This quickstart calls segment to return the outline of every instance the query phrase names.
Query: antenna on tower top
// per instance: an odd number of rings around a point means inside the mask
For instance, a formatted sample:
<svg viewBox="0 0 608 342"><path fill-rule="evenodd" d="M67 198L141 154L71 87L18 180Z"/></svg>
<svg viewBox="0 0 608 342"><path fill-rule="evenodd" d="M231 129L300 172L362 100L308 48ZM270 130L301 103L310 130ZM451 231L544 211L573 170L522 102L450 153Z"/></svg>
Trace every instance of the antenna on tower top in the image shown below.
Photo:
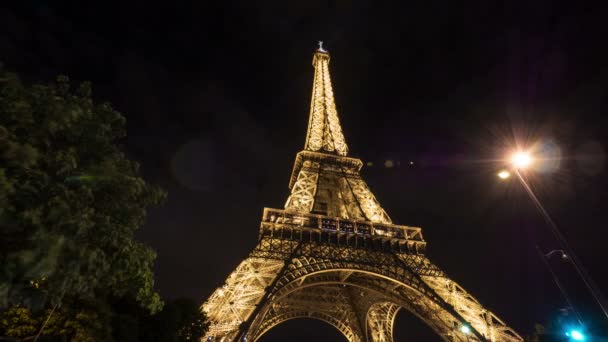
<svg viewBox="0 0 608 342"><path fill-rule="evenodd" d="M318 46L319 44L318 51L323 52L327 52L323 47L323 41L318 41Z"/></svg>

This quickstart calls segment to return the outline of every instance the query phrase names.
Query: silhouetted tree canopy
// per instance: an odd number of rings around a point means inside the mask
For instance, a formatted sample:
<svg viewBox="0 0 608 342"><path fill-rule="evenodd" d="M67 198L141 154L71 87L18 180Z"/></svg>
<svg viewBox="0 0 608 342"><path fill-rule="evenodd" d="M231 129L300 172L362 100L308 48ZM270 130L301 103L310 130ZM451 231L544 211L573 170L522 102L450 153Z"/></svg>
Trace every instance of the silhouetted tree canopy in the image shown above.
<svg viewBox="0 0 608 342"><path fill-rule="evenodd" d="M116 310L112 324L113 330L113 336L116 341L135 341L158 342L178 342L199 341L204 335L208 328L205 315L199 308L200 304L193 300L188 298L180 298L168 302L164 305L163 310L156 314L150 315L131 303L123 301L114 305Z"/></svg>
<svg viewBox="0 0 608 342"><path fill-rule="evenodd" d="M178 342L199 341L203 336L207 330L208 326L205 316L199 307L199 304L190 299L182 298L169 302L159 314L154 316L152 321L159 331L158 336L161 338L156 339L152 336L145 341L172 342Z"/></svg>
<svg viewBox="0 0 608 342"><path fill-rule="evenodd" d="M56 82L46 85L25 85L13 74L0 71L0 265L0 311L15 304L35 309L54 306L67 297L72 301L93 301L107 296L132 298L141 306L153 314L162 308L160 297L155 291L152 267L155 255L152 249L134 238L135 231L144 223L148 206L160 203L165 194L160 189L145 182L139 175L137 163L128 159L116 143L125 135L125 118L107 103L97 104L91 98L90 83L84 83L72 90L67 77L59 77Z"/></svg>

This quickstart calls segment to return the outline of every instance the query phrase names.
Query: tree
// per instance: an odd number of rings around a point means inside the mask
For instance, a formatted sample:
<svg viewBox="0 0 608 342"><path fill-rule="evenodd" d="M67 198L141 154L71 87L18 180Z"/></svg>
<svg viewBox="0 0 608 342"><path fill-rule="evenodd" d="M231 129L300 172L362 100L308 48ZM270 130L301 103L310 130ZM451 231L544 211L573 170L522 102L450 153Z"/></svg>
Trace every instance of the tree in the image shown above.
<svg viewBox="0 0 608 342"><path fill-rule="evenodd" d="M4 311L0 315L0 331L3 331L3 335L12 338L22 338L28 336L34 336L39 329L39 321L33 317L29 309L19 305L16 305Z"/></svg>
<svg viewBox="0 0 608 342"><path fill-rule="evenodd" d="M200 309L197 303L190 299L182 298L168 303L160 313L153 318L153 322L156 322L156 327L164 327L165 334L158 334L164 338L156 340L160 342L179 342L198 341L206 333L208 326L204 313Z"/></svg>
<svg viewBox="0 0 608 342"><path fill-rule="evenodd" d="M45 341L77 341L84 342L111 341L110 320L111 311L105 303L87 303L80 302L76 305L63 305L51 314L51 309L43 310L37 313L32 312L29 308L19 305L12 306L0 314L0 330L4 335L0 340L19 341L33 341L38 333L42 328L41 335Z"/></svg>
<svg viewBox="0 0 608 342"><path fill-rule="evenodd" d="M142 226L149 206L160 203L165 196L162 190L145 182L139 175L138 164L128 159L118 146L118 141L125 136L125 118L107 103L97 104L91 99L91 87L87 82L72 90L67 77L59 77L54 84L25 86L16 75L0 71L0 265L0 310L13 305L24 305L35 310L47 307L57 307L67 296L72 302L85 301L92 302L106 296L132 297L143 307L153 313L162 309L162 302L153 287L153 274L151 269L155 255L152 249L134 238L135 231Z"/></svg>
<svg viewBox="0 0 608 342"><path fill-rule="evenodd" d="M153 316L145 317L140 321L139 336L139 341L160 342L186 342L199 341L204 335L209 327L204 312L200 310L199 304L191 299L185 298L181 298L169 302L165 305L162 311Z"/></svg>

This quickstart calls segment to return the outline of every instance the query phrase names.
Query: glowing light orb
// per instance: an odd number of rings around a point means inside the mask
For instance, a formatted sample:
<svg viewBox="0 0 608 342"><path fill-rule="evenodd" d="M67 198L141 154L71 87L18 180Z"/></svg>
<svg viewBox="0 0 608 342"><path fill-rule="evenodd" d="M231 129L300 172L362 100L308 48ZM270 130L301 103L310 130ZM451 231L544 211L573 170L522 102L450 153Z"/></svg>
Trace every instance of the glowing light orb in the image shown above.
<svg viewBox="0 0 608 342"><path fill-rule="evenodd" d="M567 336L571 337L572 340L577 341L584 341L585 339L585 338L584 334L577 330L571 330L570 332L566 334Z"/></svg>
<svg viewBox="0 0 608 342"><path fill-rule="evenodd" d="M462 325L460 329L462 333L467 334L469 334L471 331L469 327L470 326L464 325Z"/></svg>
<svg viewBox="0 0 608 342"><path fill-rule="evenodd" d="M501 171L497 174L499 178L504 179L502 180L506 179L510 177L510 172L507 171L507 170L503 170Z"/></svg>
<svg viewBox="0 0 608 342"><path fill-rule="evenodd" d="M530 154L526 152L517 152L512 156L511 161L512 163L515 168L522 169L529 167L533 161L533 160Z"/></svg>

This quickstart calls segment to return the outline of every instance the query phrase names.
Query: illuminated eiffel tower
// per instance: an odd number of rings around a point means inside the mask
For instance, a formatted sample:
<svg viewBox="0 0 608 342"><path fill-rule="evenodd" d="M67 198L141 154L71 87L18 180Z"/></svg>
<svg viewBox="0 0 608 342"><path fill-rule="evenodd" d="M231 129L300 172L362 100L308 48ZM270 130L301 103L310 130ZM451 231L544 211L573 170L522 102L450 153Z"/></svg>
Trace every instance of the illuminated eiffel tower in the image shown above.
<svg viewBox="0 0 608 342"><path fill-rule="evenodd" d="M291 192L283 209L264 208L257 245L249 255L230 275L223 286L215 290L201 308L208 314L211 326L204 341L255 341L278 324L294 318L314 318L332 324L350 341L393 341L393 321L400 308L415 314L446 341L523 341L520 336L470 295L424 255L426 245L421 228L395 225L376 199L360 175L362 161L348 156L348 148L343 135L335 106L329 71L330 56L320 45L313 58L314 79L309 123L304 150L297 154L289 185Z"/></svg>

